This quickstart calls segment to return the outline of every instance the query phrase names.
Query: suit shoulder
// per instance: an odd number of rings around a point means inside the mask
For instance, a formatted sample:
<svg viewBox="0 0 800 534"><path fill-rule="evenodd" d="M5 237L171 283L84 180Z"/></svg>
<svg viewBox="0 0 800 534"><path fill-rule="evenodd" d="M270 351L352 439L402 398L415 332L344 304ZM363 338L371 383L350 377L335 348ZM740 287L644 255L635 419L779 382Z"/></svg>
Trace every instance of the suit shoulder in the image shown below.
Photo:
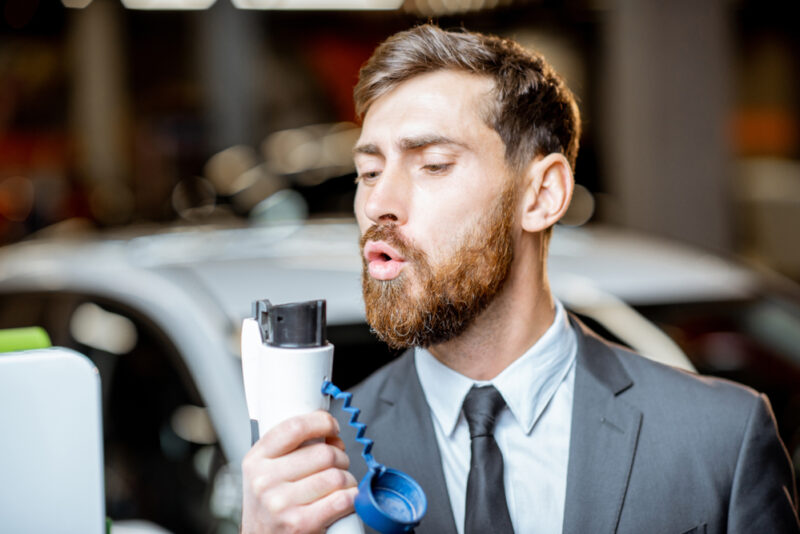
<svg viewBox="0 0 800 534"><path fill-rule="evenodd" d="M404 371L406 366L413 364L413 350L408 350L398 357L375 371L366 378L352 388L352 393L360 399L371 399L375 400L384 389L390 378L397 372Z"/></svg>
<svg viewBox="0 0 800 534"><path fill-rule="evenodd" d="M397 382L396 378L406 376L408 372L413 371L413 350L409 350L399 357L378 369L361 382L349 390L352 394L352 406L360 409L359 422L369 425L374 425L386 412L389 405L381 400L382 395L393 387ZM346 444L346 449L351 459L351 470L358 479L365 473L364 463L356 458L363 447L356 442L356 432L349 422L351 413L341 409L341 400L333 400L332 405L332 412L338 421L341 431L340 435Z"/></svg>
<svg viewBox="0 0 800 534"><path fill-rule="evenodd" d="M362 414L363 420L373 422L384 412L387 405L381 398L383 394L397 386L397 381L393 378L407 376L408 373L413 371L413 350L408 350L400 356L375 371L361 382L349 389L352 394L352 405L359 408ZM346 426L350 415L336 408L339 401L334 401L334 415L339 420L341 428Z"/></svg>
<svg viewBox="0 0 800 534"><path fill-rule="evenodd" d="M619 346L610 346L625 369L630 374L634 384L630 391L631 395L641 397L652 405L659 404L665 408L673 409L685 417L691 413L738 421L754 410L757 405L763 402L762 396L752 388L726 379L701 375L657 362Z"/></svg>

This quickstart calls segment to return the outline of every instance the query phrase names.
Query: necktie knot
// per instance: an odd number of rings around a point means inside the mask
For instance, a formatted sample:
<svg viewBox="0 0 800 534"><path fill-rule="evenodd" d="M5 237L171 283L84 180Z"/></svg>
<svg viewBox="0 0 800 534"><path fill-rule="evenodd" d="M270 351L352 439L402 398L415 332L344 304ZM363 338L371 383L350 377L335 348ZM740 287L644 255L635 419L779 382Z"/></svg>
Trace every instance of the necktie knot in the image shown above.
<svg viewBox="0 0 800 534"><path fill-rule="evenodd" d="M463 412L467 421L471 438L482 436L491 436L494 430L496 419L499 414L506 405L502 396L495 387L490 385L481 387L473 386L468 393L463 403Z"/></svg>

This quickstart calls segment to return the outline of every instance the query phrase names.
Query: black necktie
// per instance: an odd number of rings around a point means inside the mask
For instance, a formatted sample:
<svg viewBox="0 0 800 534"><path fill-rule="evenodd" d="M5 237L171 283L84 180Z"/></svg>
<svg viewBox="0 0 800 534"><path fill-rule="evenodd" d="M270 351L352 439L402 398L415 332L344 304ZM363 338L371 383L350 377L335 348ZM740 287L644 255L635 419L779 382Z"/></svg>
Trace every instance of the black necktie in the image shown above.
<svg viewBox="0 0 800 534"><path fill-rule="evenodd" d="M463 411L469 426L471 441L471 460L466 493L465 534L514 533L507 506L503 478L503 458L493 435L495 420L505 405L505 401L497 390L492 386L472 387L463 402Z"/></svg>

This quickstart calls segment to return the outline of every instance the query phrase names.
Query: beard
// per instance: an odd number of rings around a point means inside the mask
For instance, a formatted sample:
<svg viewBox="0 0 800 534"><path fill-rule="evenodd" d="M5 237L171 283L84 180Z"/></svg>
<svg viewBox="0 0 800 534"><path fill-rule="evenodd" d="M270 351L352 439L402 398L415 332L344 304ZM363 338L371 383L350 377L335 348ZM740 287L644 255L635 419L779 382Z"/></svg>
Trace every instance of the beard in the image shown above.
<svg viewBox="0 0 800 534"><path fill-rule="evenodd" d="M513 182L506 189L484 217L462 234L456 246L445 260L433 266L426 253L406 241L393 223L371 227L360 239L362 252L367 241L383 241L399 250L408 264L393 280L378 280L370 276L367 270L367 261L363 257L362 286L367 320L373 332L391 347L397 349L415 346L427 347L450 340L462 334L489 305L502 288L508 276L513 258L513 224L517 194Z"/></svg>

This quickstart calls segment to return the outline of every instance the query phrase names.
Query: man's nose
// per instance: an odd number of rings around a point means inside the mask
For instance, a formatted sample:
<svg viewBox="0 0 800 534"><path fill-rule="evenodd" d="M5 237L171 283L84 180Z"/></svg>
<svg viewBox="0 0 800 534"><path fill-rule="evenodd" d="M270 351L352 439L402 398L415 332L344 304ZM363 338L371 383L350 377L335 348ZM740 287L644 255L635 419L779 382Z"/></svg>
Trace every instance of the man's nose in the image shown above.
<svg viewBox="0 0 800 534"><path fill-rule="evenodd" d="M409 181L402 169L394 169L387 166L374 184L370 187L365 205L365 215L375 224L393 222L399 224L407 223L409 194Z"/></svg>

